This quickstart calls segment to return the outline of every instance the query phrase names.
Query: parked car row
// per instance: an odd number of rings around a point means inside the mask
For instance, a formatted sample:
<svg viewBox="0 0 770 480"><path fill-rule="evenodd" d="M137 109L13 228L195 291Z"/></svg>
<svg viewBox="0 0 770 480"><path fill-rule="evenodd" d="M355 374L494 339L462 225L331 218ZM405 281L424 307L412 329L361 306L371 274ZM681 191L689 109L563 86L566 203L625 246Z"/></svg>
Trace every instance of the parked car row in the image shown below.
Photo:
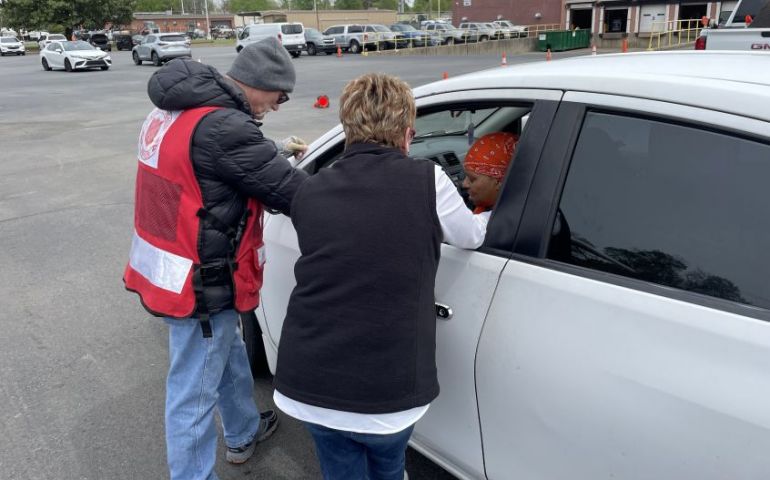
<svg viewBox="0 0 770 480"><path fill-rule="evenodd" d="M305 50L310 56L320 53L332 54L338 50L356 54L370 50L434 46L502 39L527 37L526 27L518 27L507 21L501 20L493 23L464 23L458 28L446 23L428 23L420 31L413 25L406 23L399 23L388 26L377 24L346 24L330 26L322 32L312 28L306 28L300 23L278 23L256 24L245 26L237 36L236 51L240 52L245 46L271 36L279 38L289 53L296 58Z"/></svg>

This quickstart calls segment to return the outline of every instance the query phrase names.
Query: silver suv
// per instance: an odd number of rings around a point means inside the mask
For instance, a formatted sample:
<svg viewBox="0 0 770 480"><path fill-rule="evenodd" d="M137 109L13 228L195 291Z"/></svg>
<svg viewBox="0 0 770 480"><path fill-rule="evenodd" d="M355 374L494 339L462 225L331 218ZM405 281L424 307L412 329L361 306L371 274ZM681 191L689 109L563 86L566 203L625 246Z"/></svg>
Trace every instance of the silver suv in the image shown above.
<svg viewBox="0 0 770 480"><path fill-rule="evenodd" d="M438 39L442 45L452 45L456 43L465 43L475 41L478 39L478 35L474 31L459 29L449 24L439 23L434 23L425 25L425 30L433 37Z"/></svg>
<svg viewBox="0 0 770 480"><path fill-rule="evenodd" d="M461 29L466 30L471 34L476 36L478 42L483 42L495 38L497 32L494 28L490 28L486 23L479 23L473 22L471 23L461 23L459 27Z"/></svg>
<svg viewBox="0 0 770 480"><path fill-rule="evenodd" d="M137 65L141 65L143 61L151 61L155 66L159 66L165 62L180 57L191 57L191 50L189 37L181 33L155 33L147 35L141 43L133 47L132 54L133 61Z"/></svg>

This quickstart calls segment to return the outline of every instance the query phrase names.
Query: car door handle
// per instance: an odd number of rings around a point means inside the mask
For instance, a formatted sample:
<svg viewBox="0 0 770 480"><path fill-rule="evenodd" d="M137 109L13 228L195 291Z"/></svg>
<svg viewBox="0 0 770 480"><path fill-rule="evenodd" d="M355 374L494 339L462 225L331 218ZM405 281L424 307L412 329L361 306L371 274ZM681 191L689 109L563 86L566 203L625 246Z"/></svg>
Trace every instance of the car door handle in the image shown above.
<svg viewBox="0 0 770 480"><path fill-rule="evenodd" d="M435 303L436 316L444 320L448 320L452 318L453 312L450 306L438 303Z"/></svg>

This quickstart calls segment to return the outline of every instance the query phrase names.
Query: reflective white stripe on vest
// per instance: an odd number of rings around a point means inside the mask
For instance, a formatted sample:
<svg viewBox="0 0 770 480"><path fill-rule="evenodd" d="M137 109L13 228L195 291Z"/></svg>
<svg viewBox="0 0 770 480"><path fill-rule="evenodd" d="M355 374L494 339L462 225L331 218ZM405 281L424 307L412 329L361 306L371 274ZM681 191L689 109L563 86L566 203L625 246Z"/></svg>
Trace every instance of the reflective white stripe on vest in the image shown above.
<svg viewBox="0 0 770 480"><path fill-rule="evenodd" d="M130 266L155 286L175 293L180 294L185 284L186 279L193 264L193 260L182 257L158 248L143 239L134 230L129 260Z"/></svg>

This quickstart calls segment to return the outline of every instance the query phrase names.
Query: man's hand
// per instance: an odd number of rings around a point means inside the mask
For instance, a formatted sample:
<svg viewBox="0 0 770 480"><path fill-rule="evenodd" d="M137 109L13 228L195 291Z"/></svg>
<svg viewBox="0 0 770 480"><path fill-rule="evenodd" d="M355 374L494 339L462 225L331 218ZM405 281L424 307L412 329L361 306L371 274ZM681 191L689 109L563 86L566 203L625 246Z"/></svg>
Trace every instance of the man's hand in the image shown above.
<svg viewBox="0 0 770 480"><path fill-rule="evenodd" d="M296 160L301 160L308 148L308 145L300 138L296 136L290 136L278 142L283 153L287 156L294 156Z"/></svg>

